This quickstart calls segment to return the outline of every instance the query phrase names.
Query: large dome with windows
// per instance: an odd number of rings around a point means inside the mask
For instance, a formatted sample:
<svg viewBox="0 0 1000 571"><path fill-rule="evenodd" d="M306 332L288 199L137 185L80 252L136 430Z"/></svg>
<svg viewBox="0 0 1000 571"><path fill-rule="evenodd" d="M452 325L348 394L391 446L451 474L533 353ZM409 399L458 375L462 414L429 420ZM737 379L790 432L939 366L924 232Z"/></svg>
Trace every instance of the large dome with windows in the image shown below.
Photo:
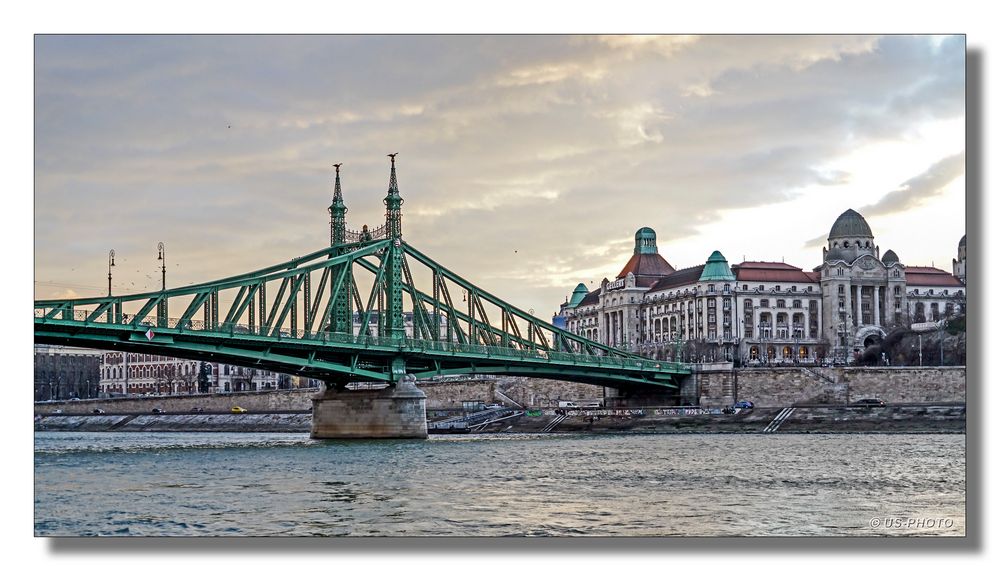
<svg viewBox="0 0 1000 571"><path fill-rule="evenodd" d="M837 218L832 227L829 236L830 240L846 237L861 237L874 238L872 231L870 227L862 215L852 209L848 209Z"/></svg>

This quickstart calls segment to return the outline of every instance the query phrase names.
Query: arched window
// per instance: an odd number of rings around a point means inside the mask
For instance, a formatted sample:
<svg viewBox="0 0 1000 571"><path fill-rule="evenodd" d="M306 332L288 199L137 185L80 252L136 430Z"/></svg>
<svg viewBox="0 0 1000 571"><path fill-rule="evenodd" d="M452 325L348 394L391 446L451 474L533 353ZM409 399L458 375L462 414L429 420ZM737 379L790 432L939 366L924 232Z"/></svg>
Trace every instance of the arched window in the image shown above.
<svg viewBox="0 0 1000 571"><path fill-rule="evenodd" d="M868 249L870 248L870 244L869 241L866 241L864 245L865 248Z"/></svg>
<svg viewBox="0 0 1000 571"><path fill-rule="evenodd" d="M783 358L787 359L792 357L792 348L789 346L784 346L783 349Z"/></svg>

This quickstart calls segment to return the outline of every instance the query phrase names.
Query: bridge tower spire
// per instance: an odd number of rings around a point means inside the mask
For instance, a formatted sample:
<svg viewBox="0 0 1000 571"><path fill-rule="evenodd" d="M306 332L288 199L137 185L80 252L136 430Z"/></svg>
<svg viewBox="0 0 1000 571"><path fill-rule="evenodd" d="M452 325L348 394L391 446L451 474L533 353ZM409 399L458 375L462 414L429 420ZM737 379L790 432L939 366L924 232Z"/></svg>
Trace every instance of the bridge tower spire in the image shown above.
<svg viewBox="0 0 1000 571"><path fill-rule="evenodd" d="M401 222L401 207L403 200L399 194L395 166L395 158L398 153L388 154L391 160L391 168L388 192L384 202L386 206L386 229L387 237L391 240L386 259L387 268L385 285L387 321L388 336L394 339L405 339L405 331L403 309L402 267L403 261L403 256Z"/></svg>
<svg viewBox="0 0 1000 571"><path fill-rule="evenodd" d="M340 172L341 162L333 165L335 169L335 183L333 199L331 205L328 209L330 213L330 243L331 247L346 245L346 214L348 209L344 203L341 189ZM329 329L337 333L353 334L353 305L351 292L352 280L345 280L334 301L334 305ZM334 295L336 279L330 279L330 295Z"/></svg>
<svg viewBox="0 0 1000 571"><path fill-rule="evenodd" d="M344 203L341 189L340 172L341 162L333 165L336 171L334 193L332 202L328 210L330 214L330 245L335 246L340 245L345 243L346 233L346 214L348 210Z"/></svg>

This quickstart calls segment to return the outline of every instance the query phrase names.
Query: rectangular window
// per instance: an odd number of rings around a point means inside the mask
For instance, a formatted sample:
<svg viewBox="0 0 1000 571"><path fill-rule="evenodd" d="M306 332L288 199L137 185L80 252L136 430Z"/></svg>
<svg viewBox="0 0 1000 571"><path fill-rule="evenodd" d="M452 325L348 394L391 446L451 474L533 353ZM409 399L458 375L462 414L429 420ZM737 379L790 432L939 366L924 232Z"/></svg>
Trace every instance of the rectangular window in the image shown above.
<svg viewBox="0 0 1000 571"><path fill-rule="evenodd" d="M760 300L760 307L764 308L768 308L769 306L769 300L767 299L764 299Z"/></svg>
<svg viewBox="0 0 1000 571"><path fill-rule="evenodd" d="M785 308L785 301L784 299L780 299L778 300L777 301L777 307L780 308Z"/></svg>

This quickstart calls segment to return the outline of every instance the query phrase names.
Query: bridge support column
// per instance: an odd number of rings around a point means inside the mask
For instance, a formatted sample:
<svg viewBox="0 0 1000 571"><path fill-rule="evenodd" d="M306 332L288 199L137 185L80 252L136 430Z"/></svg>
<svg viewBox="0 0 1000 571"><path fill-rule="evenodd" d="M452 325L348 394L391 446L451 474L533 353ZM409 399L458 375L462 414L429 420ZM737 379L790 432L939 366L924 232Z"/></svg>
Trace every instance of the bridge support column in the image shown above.
<svg viewBox="0 0 1000 571"><path fill-rule="evenodd" d="M427 438L426 405L426 396L414 383L412 377L380 390L339 390L329 388L313 397L311 437L317 439L405 438Z"/></svg>

